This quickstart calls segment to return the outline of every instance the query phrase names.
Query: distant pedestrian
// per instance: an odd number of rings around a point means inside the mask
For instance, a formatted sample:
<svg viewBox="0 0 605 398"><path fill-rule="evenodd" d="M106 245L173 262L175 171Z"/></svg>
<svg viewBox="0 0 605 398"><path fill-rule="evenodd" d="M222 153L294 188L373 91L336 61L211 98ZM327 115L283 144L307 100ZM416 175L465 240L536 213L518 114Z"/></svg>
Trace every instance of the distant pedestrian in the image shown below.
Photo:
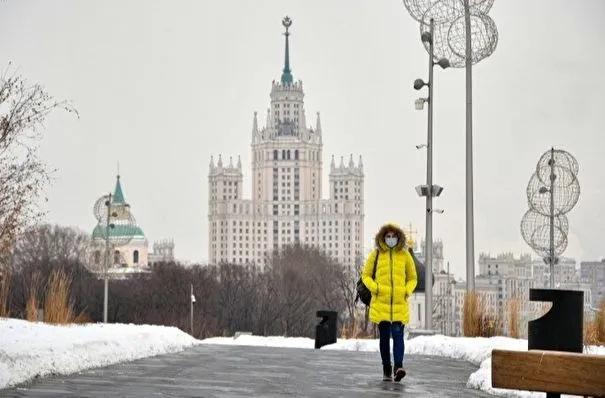
<svg viewBox="0 0 605 398"><path fill-rule="evenodd" d="M369 289L372 295L369 312L369 320L378 325L380 351L383 367L383 381L389 381L393 380L399 381L407 374L403 367L404 347L404 326L409 323L409 305L408 300L416 288L417 282L416 266L413 259L406 247L406 237L402 230L395 224L390 223L382 226L376 235L375 240L376 248L371 252L366 260L362 275L363 284ZM393 354L394 370L391 363L391 355L390 342L392 336L393 342Z"/></svg>

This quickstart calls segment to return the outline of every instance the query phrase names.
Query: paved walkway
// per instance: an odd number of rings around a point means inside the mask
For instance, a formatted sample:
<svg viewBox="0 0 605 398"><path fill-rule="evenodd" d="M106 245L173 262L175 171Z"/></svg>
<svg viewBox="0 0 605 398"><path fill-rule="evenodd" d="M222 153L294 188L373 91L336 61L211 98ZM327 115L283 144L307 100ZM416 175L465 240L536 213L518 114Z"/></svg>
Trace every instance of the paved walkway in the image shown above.
<svg viewBox="0 0 605 398"><path fill-rule="evenodd" d="M488 397L492 395L465 388L465 382L476 367L465 362L433 357L411 356L406 357L407 377L400 383L382 382L380 359L377 353L235 346L201 345L177 354L164 355L87 371L75 375L44 378L12 389L0 390L0 397L203 397L207 398L274 397L364 397Z"/></svg>

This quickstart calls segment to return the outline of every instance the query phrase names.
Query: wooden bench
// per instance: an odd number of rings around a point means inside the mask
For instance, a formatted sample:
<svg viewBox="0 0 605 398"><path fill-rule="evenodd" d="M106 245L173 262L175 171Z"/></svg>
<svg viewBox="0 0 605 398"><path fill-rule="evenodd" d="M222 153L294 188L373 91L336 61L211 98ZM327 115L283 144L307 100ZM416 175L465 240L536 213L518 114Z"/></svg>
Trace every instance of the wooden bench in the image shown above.
<svg viewBox="0 0 605 398"><path fill-rule="evenodd" d="M566 394L595 397L605 397L605 356L555 351L532 350L528 351L496 350L492 350L492 387L497 388L535 391L557 394Z"/></svg>

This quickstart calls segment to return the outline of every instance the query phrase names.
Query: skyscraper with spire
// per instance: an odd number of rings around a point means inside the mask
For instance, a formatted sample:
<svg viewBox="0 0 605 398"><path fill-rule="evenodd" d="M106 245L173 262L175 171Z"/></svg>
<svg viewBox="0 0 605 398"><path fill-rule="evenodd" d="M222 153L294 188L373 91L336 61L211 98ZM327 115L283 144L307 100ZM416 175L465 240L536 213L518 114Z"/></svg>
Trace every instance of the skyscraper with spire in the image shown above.
<svg viewBox="0 0 605 398"><path fill-rule="evenodd" d="M209 263L214 264L226 263L263 266L268 255L286 245L299 244L318 247L343 264L352 265L363 257L364 203L364 176L361 155L356 165L351 154L346 164L343 156L338 164L331 156L329 179L329 199L322 199L323 148L320 116L318 111L314 127L308 127L304 106L304 94L302 80L294 81L290 63L290 28L293 20L286 16L282 21L285 31L285 53L283 70L279 81L273 80L270 95L270 106L267 110L265 126L259 128L258 113L254 112L251 137L252 163L252 199L242 198L242 166L239 156L235 166L231 157L225 166L221 154L215 162L211 157L209 175Z"/></svg>

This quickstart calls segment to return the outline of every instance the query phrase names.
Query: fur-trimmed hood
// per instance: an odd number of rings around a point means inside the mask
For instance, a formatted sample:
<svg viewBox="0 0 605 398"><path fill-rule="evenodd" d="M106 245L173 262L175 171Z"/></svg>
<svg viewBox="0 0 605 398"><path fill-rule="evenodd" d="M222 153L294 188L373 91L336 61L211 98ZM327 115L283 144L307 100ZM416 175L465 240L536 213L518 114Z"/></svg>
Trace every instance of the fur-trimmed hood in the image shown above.
<svg viewBox="0 0 605 398"><path fill-rule="evenodd" d="M389 248L386 244L384 238L387 231L393 231L397 234L398 238L398 244L392 249L396 250L400 250L404 249L407 241L407 238L403 231L397 224L393 223L387 223L382 226L379 230L375 237L375 243L376 247L383 251L389 250Z"/></svg>

